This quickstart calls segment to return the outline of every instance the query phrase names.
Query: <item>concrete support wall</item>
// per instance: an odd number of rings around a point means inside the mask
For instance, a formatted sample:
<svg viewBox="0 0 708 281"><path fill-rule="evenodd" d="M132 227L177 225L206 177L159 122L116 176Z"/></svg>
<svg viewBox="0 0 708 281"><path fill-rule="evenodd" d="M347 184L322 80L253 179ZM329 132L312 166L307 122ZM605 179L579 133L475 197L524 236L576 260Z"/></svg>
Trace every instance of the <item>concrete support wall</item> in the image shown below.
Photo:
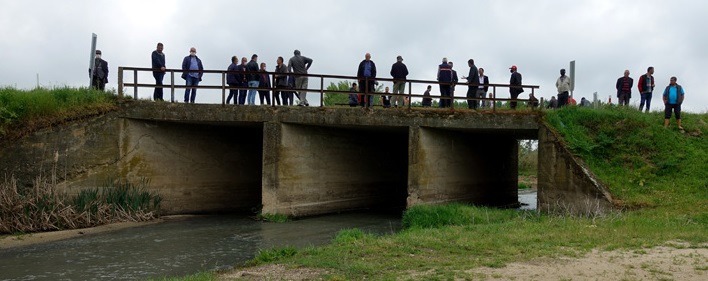
<svg viewBox="0 0 708 281"><path fill-rule="evenodd" d="M20 140L9 143L4 143L0 153L0 174L4 177L14 177L17 181L19 187L31 187L36 178L41 175L45 180L51 181L53 176L57 183L88 182L95 185L103 182L109 178L117 178L117 164L120 158L119 149L120 119L115 112L100 116L70 123L57 125L34 133Z"/></svg>
<svg viewBox="0 0 708 281"><path fill-rule="evenodd" d="M518 181L517 177L518 163L518 142L512 138L478 133L419 127L410 127L409 176L408 185L409 189L408 206L431 203L464 202L483 205L500 206L513 206L518 204Z"/></svg>
<svg viewBox="0 0 708 281"><path fill-rule="evenodd" d="M302 125L270 122L265 125L263 189L263 213L277 213L298 216L320 214L352 209L405 207L407 168L407 131L403 129L339 128Z"/></svg>
<svg viewBox="0 0 708 281"><path fill-rule="evenodd" d="M539 133L538 198L538 208L545 212L556 212L592 215L598 213L604 213L612 208L612 198L607 188L597 180L582 161L576 159L553 132L545 126L541 126Z"/></svg>
<svg viewBox="0 0 708 281"><path fill-rule="evenodd" d="M261 196L262 127L244 127L141 121L125 119L120 141L120 176L133 182L142 178L150 179L152 188L158 191L163 197L162 209L166 213L196 213L230 211L254 208L260 204Z"/></svg>

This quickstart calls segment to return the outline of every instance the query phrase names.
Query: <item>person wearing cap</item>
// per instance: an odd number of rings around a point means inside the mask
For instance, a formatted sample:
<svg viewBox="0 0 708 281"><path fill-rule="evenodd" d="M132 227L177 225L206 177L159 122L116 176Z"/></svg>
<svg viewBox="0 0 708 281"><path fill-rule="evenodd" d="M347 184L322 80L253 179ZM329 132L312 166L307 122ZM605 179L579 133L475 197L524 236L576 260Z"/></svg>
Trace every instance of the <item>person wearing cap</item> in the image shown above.
<svg viewBox="0 0 708 281"><path fill-rule="evenodd" d="M397 62L393 64L390 73L394 80L393 90L393 94L397 96L392 96L391 101L392 107L404 107L405 105L404 99L406 79L409 73L406 65L402 62L403 60L402 56L398 55L397 58Z"/></svg>
<svg viewBox="0 0 708 281"><path fill-rule="evenodd" d="M163 88L161 87L163 84L163 79L165 75L166 65L165 56L163 52L164 46L162 43L157 43L156 50L152 51L151 57L153 72L153 77L155 78L156 86L154 90L153 99L155 101L159 100L163 101Z"/></svg>
<svg viewBox="0 0 708 281"><path fill-rule="evenodd" d="M259 67L257 61L258 56L256 54L252 54L251 61L246 65L246 70L250 73L246 74L249 88L247 98L247 105L254 105L257 91L258 90L254 89L259 87L260 80L260 76L257 72L259 71Z"/></svg>
<svg viewBox="0 0 708 281"><path fill-rule="evenodd" d="M569 98L569 93L571 86L570 78L566 74L566 70L561 68L560 72L560 76L556 82L558 101L559 107L562 107L568 104Z"/></svg>
<svg viewBox="0 0 708 281"><path fill-rule="evenodd" d="M294 56L289 59L288 66L288 72L296 74L307 74L309 69L312 64L313 60L300 54L302 53L298 50L294 50ZM294 89L308 89L308 76L294 76ZM307 91L299 91L297 95L299 100L298 106L309 106L306 96L307 96Z"/></svg>
<svg viewBox="0 0 708 281"><path fill-rule="evenodd" d="M182 73L181 78L186 80L186 86L188 86L185 90L184 101L186 103L195 103L196 94L197 88L189 88L189 86L197 86L202 79L203 72L198 72L194 70L203 70L202 61L197 57L196 52L196 48L192 47L190 50L190 54L183 59L182 68L183 72Z"/></svg>
<svg viewBox="0 0 708 281"><path fill-rule="evenodd" d="M439 104L439 107L442 108L449 107L452 101L444 97L451 97L451 86L453 81L452 78L452 69L448 62L447 58L443 58L442 63L438 66L437 79L438 82L442 82L439 85L441 97Z"/></svg>
<svg viewBox="0 0 708 281"><path fill-rule="evenodd" d="M105 86L108 82L108 74L109 70L107 61L103 60L101 57L102 52L99 50L95 50L95 58L94 62L93 69L89 69L89 75L91 79L91 83L93 88L103 91L105 88Z"/></svg>
<svg viewBox="0 0 708 281"><path fill-rule="evenodd" d="M672 112L673 111L677 122L677 126L679 130L684 130L681 124L681 106L684 100L685 93L681 85L677 84L677 79L675 76L670 78L670 83L665 89L662 95L662 98L665 105L665 115L664 128L668 128L668 127Z"/></svg>
<svg viewBox="0 0 708 281"><path fill-rule="evenodd" d="M361 107L367 107L372 106L373 99L373 95L367 95L367 93L375 93L375 86L376 82L375 80L377 72L375 63L371 59L370 53L365 53L365 59L361 61L358 67L357 75L359 82L359 87L362 97L359 101Z"/></svg>
<svg viewBox="0 0 708 281"><path fill-rule="evenodd" d="M622 105L627 106L631 97L631 91L633 84L633 80L630 76L629 78L630 72L629 70L625 70L623 76L617 79L616 86L618 102L620 106ZM559 92L560 93L560 89Z"/></svg>
<svg viewBox="0 0 708 281"><path fill-rule="evenodd" d="M522 84L522 76L517 70L517 66L514 65L510 67L511 76L510 81L510 85L513 86L521 86ZM520 87L510 87L509 90L512 101L510 101L511 110L512 109L516 109L517 103L517 101L515 101L522 92L524 92L524 89Z"/></svg>

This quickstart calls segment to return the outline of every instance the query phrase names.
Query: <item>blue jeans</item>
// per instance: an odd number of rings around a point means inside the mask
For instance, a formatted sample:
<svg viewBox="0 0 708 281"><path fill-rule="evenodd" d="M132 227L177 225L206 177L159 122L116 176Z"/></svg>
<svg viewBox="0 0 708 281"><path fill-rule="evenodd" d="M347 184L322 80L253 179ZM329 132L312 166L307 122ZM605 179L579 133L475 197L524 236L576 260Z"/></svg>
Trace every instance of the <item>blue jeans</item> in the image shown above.
<svg viewBox="0 0 708 281"><path fill-rule="evenodd" d="M194 103L195 101L196 93L197 89L195 88L186 88L185 91L184 102L187 103ZM186 86L198 86L199 82L199 78L190 76L188 75L186 78ZM191 94L190 96L190 92L191 90Z"/></svg>
<svg viewBox="0 0 708 281"><path fill-rule="evenodd" d="M249 89L248 91L248 95L247 97L249 106L250 105L254 105L255 103L255 101L257 90L253 89ZM251 88L257 88L259 85L259 81L248 81L248 87Z"/></svg>
<svg viewBox="0 0 708 281"><path fill-rule="evenodd" d="M648 112L649 111L652 97L652 93L650 92L648 93L641 93L640 95L641 99L639 109L641 112L646 102L646 110L644 111Z"/></svg>

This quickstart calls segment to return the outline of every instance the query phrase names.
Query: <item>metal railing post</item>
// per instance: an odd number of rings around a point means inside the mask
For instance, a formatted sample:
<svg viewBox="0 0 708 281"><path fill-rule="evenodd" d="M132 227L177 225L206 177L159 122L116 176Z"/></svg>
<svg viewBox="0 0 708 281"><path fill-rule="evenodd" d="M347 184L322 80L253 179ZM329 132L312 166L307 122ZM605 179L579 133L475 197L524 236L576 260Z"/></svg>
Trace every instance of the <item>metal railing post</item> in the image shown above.
<svg viewBox="0 0 708 281"><path fill-rule="evenodd" d="M225 93L226 89L225 78L225 74L224 72L220 73L222 74L222 105L225 105Z"/></svg>
<svg viewBox="0 0 708 281"><path fill-rule="evenodd" d="M492 103L492 107L494 113L496 110L496 98L497 100L496 86L493 86L493 96L491 101Z"/></svg>
<svg viewBox="0 0 708 281"><path fill-rule="evenodd" d="M320 107L323 107L324 105L324 77L322 76L320 76L321 83L320 84Z"/></svg>
<svg viewBox="0 0 708 281"><path fill-rule="evenodd" d="M409 85L408 90L408 109L410 110L412 107L412 82L408 82Z"/></svg>
<svg viewBox="0 0 708 281"><path fill-rule="evenodd" d="M123 97L123 71L124 71L123 67L119 67L118 70L118 96L121 100Z"/></svg>
<svg viewBox="0 0 708 281"><path fill-rule="evenodd" d="M137 69L135 69L133 70L134 74L134 99L137 100L138 100L138 88L137 83L138 85L138 78Z"/></svg>
<svg viewBox="0 0 708 281"><path fill-rule="evenodd" d="M174 71L172 70L170 71L171 75L171 102L174 103L175 91Z"/></svg>

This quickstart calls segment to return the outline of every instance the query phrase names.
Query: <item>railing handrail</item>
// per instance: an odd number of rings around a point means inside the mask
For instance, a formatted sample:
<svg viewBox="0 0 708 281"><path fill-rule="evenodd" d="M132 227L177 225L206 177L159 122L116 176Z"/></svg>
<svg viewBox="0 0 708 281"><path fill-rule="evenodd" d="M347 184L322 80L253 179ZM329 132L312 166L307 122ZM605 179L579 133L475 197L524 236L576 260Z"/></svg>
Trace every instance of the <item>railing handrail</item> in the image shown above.
<svg viewBox="0 0 708 281"><path fill-rule="evenodd" d="M372 95L405 96L409 97L409 109L412 105L411 98L422 98L459 100L492 101L492 108L495 109L496 105L496 101L506 101L529 102L529 99L524 99L498 98L496 92L496 87L509 88L521 88L531 89L531 94L541 87L537 85L521 85L499 84L492 83L486 84L482 84L466 82L443 82L432 80L408 79L380 78L375 78L340 75L284 72L258 71L251 71L207 70L159 69L139 67L119 67L118 80L118 95L123 97L123 88L127 86L135 89L134 98L137 99L137 88L170 88L172 91L172 100L174 103L174 90L187 88L206 89L222 89L222 96L225 96L225 90L237 89L241 90L245 89L266 91L282 91L284 88L278 88L275 84L275 75L300 76L319 78L321 81L320 89L306 88L308 89L287 88L288 91L321 92L320 106L324 106L323 102L323 97L324 93L344 94L351 94L353 93L362 94L366 96ZM370 80L392 82L404 82L408 84L408 94L400 94L376 92L357 92L334 90L326 90L323 83L324 79L341 79L358 81L363 80L369 81ZM435 95L431 94L428 96L421 94L413 94L411 87L413 83L420 84L435 84L440 85L489 87L493 89L493 98L473 98ZM218 74L222 74L222 85L199 85L195 86L177 85L174 80L174 72L180 73L189 72ZM272 81L271 87L261 87L255 88L244 86L231 86L226 84L225 79L225 74L238 74L242 75L249 74L266 74L270 76ZM137 83L137 73L140 72L159 72L170 73L172 78L169 85L164 84L160 86L155 84ZM133 83L123 83L123 71L132 71L134 75ZM222 104L225 104L225 97L222 97ZM450 105L454 110L454 102Z"/></svg>

